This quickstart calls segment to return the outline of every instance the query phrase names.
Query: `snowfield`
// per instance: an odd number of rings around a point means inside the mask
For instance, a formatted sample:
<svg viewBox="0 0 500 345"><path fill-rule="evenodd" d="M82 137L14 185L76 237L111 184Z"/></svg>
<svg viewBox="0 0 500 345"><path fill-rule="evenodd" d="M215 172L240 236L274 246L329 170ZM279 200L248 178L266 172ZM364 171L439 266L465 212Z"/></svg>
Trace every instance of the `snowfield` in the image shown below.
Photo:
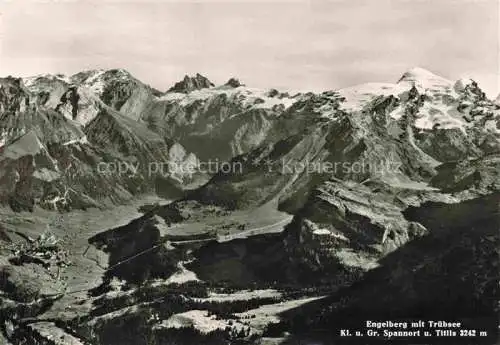
<svg viewBox="0 0 500 345"><path fill-rule="evenodd" d="M291 106L296 100L294 97L278 96L273 97L269 96L271 90L266 90L242 86L235 88L230 88L223 86L220 87L204 88L205 89L195 90L186 94L184 93L170 92L162 96L158 97L158 101L174 101L179 102L179 105L185 107L197 101L207 101L210 99L219 95L225 95L228 97L234 97L241 101L244 107L259 109L271 109L275 106L283 105L285 109Z"/></svg>

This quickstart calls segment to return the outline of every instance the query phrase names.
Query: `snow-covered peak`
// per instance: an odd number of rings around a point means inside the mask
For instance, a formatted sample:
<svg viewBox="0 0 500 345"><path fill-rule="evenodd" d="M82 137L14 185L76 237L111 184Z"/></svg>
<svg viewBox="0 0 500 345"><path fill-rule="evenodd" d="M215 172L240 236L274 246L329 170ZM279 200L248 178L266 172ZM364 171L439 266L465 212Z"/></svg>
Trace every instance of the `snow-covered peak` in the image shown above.
<svg viewBox="0 0 500 345"><path fill-rule="evenodd" d="M449 87L453 85L451 81L435 74L423 68L418 67L414 67L403 74L397 84L409 84L414 85L418 88L431 89L439 89L445 87Z"/></svg>
<svg viewBox="0 0 500 345"><path fill-rule="evenodd" d="M360 110L368 103L380 95L387 96L392 95L397 96L402 93L409 90L411 86L404 84L378 83L365 83L337 90L337 92L341 97L345 98L345 101L341 103L341 109L348 111L353 111Z"/></svg>

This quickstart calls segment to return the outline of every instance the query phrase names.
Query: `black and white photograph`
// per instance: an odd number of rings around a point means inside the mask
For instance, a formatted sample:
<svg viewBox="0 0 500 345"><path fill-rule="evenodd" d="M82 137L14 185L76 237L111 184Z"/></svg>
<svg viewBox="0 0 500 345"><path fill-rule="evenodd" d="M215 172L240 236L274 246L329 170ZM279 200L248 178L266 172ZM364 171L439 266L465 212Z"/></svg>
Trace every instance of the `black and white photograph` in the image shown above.
<svg viewBox="0 0 500 345"><path fill-rule="evenodd" d="M442 345L499 345L500 323L500 0L0 0L0 345Z"/></svg>

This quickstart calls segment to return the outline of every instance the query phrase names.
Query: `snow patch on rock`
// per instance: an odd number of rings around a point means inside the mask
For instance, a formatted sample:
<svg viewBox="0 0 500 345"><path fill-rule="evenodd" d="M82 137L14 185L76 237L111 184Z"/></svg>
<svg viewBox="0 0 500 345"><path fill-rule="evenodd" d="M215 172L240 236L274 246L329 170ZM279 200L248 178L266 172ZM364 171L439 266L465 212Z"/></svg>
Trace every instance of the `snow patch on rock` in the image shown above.
<svg viewBox="0 0 500 345"><path fill-rule="evenodd" d="M454 84L449 80L439 76L423 68L418 67L414 67L403 74L403 75L398 82L399 85L404 84L414 86L418 88L428 89L433 90L441 90L441 89L450 87Z"/></svg>
<svg viewBox="0 0 500 345"><path fill-rule="evenodd" d="M315 229L313 232L313 234L321 236L328 236L332 234L328 229Z"/></svg>
<svg viewBox="0 0 500 345"><path fill-rule="evenodd" d="M76 139L70 140L62 144L65 146L71 145L74 144L89 144L89 142L86 135L85 135L81 137Z"/></svg>

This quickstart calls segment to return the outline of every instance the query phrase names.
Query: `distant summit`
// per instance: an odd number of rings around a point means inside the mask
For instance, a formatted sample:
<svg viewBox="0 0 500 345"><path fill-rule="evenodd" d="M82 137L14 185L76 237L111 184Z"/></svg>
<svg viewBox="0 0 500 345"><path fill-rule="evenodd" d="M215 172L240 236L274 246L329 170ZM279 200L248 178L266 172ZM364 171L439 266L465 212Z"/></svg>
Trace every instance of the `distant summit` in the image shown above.
<svg viewBox="0 0 500 345"><path fill-rule="evenodd" d="M205 88L209 88L215 85L207 78L198 73L197 73L195 77L191 77L186 75L182 81L178 82L172 87L167 92L174 92L187 93Z"/></svg>
<svg viewBox="0 0 500 345"><path fill-rule="evenodd" d="M232 77L224 84L227 86L229 86L235 88L242 86L243 86L239 79Z"/></svg>

